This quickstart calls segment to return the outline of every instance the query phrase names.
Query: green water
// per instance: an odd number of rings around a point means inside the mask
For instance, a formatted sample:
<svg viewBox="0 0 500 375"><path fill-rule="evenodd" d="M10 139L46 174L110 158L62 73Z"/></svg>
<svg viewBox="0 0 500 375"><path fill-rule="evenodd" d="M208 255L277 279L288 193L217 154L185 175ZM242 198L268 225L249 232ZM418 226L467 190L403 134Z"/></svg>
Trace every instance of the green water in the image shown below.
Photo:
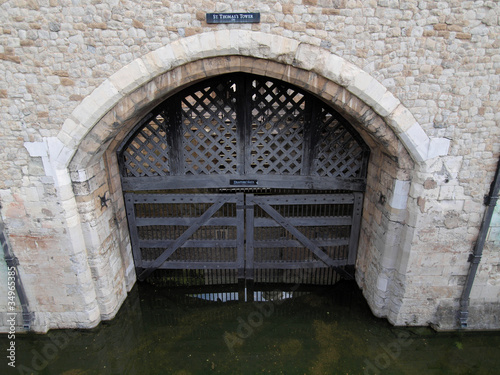
<svg viewBox="0 0 500 375"><path fill-rule="evenodd" d="M52 331L45 335L16 335L16 369L6 366L9 360L1 355L0 374L41 374L74 375L107 374L365 374L500 374L500 332L438 333L426 328L409 328L393 327L383 319L374 318L354 282L342 282L333 287L311 291L277 292L254 292L254 298L262 302L245 302L231 301L238 296L238 292L210 294L206 291L177 293L143 283L135 287L114 320L102 324L93 330L71 331ZM6 335L1 335L0 345L7 353L8 343Z"/></svg>

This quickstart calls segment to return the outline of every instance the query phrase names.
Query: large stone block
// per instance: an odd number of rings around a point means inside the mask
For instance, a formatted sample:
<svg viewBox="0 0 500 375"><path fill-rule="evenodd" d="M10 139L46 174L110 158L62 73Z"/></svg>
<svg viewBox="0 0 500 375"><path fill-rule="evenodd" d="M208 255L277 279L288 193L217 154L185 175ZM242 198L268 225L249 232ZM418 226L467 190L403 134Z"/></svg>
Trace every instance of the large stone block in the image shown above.
<svg viewBox="0 0 500 375"><path fill-rule="evenodd" d="M154 72L149 71L143 60L137 59L125 66L115 73L109 78L109 84L102 88L100 92L104 99L108 99L109 96L113 96L118 97L118 95L125 95L139 87L154 77ZM116 88L117 92L113 92L112 88ZM106 93L106 89L110 89L110 91ZM105 114L102 112L101 117Z"/></svg>

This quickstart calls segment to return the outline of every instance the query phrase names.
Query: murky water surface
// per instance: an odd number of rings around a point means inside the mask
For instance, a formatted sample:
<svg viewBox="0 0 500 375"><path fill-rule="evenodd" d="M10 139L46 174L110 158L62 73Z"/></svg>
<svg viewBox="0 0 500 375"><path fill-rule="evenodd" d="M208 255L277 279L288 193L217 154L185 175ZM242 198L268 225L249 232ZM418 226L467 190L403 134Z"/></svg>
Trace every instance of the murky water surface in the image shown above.
<svg viewBox="0 0 500 375"><path fill-rule="evenodd" d="M356 286L351 282L341 282L330 289L282 291L275 289L231 293L200 291L174 292L146 284L136 286L114 320L102 324L93 330L75 331L52 331L45 335L17 335L16 340L16 369L7 367L8 360L2 354L1 374L41 374L74 375L109 374L378 374L500 374L500 332L472 333L438 333L426 328L409 328L393 327L386 321L373 316ZM0 341L4 354L8 346L7 336L1 335Z"/></svg>

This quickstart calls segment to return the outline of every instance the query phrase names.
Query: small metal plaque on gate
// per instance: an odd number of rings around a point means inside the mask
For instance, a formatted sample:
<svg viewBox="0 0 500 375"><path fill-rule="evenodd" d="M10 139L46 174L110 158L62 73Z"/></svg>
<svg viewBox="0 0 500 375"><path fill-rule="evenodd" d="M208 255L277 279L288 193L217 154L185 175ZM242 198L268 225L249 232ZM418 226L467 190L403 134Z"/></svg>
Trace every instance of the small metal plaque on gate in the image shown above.
<svg viewBox="0 0 500 375"><path fill-rule="evenodd" d="M233 186L256 186L258 185L258 181L256 180L237 180L231 179L230 181L230 185Z"/></svg>
<svg viewBox="0 0 500 375"><path fill-rule="evenodd" d="M210 24L233 23L260 23L260 13L206 13L206 22Z"/></svg>

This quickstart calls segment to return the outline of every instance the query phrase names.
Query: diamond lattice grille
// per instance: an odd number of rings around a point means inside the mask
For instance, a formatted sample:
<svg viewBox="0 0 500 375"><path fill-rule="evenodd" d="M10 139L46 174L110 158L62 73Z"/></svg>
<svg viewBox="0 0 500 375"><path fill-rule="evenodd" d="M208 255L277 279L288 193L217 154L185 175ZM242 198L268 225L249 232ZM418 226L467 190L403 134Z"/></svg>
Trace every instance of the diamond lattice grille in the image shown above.
<svg viewBox="0 0 500 375"><path fill-rule="evenodd" d="M252 115L250 147L250 165L246 167L251 173L262 174L278 174L297 175L301 173L303 152L303 139L305 119L305 95L290 88L284 87L273 81L253 80L254 92L252 99Z"/></svg>
<svg viewBox="0 0 500 375"><path fill-rule="evenodd" d="M319 140L317 144L317 155L314 162L313 173L320 176L343 178L361 178L364 154L364 150L344 125L342 120L324 108L320 111L318 121L321 125L319 132Z"/></svg>
<svg viewBox="0 0 500 375"><path fill-rule="evenodd" d="M365 179L369 150L353 128L336 112L323 102L299 88L274 79L244 74L229 74L197 84L182 91L165 101L148 115L153 118L140 127L123 147L120 155L123 177L189 176L198 175L267 175L314 176L343 179Z"/></svg>
<svg viewBox="0 0 500 375"><path fill-rule="evenodd" d="M211 87L205 87L181 99L182 130L184 162L184 168L185 174L235 174L237 167L237 147L235 99L235 85L230 81Z"/></svg>
<svg viewBox="0 0 500 375"><path fill-rule="evenodd" d="M142 177L165 176L170 174L170 168L168 156L168 146L165 140L166 134L164 125L166 121L160 114L140 129L137 133L126 149L123 152L123 172L126 177Z"/></svg>

